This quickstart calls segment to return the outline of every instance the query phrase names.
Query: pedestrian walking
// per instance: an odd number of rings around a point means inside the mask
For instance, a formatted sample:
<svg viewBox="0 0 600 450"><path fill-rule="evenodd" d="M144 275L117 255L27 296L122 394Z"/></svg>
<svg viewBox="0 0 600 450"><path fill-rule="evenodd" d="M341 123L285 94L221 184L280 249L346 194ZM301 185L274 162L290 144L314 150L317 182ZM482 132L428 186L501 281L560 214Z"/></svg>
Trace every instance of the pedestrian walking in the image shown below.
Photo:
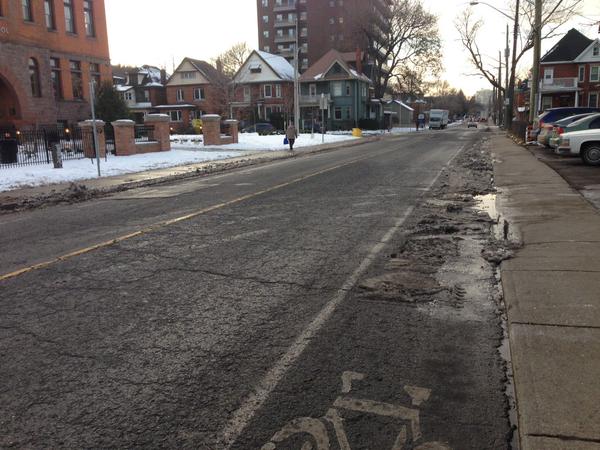
<svg viewBox="0 0 600 450"><path fill-rule="evenodd" d="M290 123L290 124L287 129L286 134L287 139L289 144L290 150L292 152L293 148L296 138L298 137L298 133L293 123Z"/></svg>

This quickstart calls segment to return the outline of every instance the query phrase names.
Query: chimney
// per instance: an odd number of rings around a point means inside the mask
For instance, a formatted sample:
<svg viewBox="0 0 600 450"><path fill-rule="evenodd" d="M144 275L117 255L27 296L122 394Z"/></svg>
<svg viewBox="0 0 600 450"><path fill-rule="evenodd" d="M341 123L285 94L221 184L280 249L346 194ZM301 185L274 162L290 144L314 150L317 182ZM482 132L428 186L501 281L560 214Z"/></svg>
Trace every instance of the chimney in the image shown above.
<svg viewBox="0 0 600 450"><path fill-rule="evenodd" d="M221 74L223 73L223 64L221 59L219 57L216 61L216 67L217 71Z"/></svg>
<svg viewBox="0 0 600 450"><path fill-rule="evenodd" d="M358 47L356 50L356 69L359 74L362 74L363 72L362 61L362 52Z"/></svg>
<svg viewBox="0 0 600 450"><path fill-rule="evenodd" d="M161 83L163 86L166 85L167 80L167 76L166 71L164 68L160 70L161 82Z"/></svg>
<svg viewBox="0 0 600 450"><path fill-rule="evenodd" d="M130 71L128 74L128 84L131 86L137 86L139 85L138 78L138 69L137 69Z"/></svg>

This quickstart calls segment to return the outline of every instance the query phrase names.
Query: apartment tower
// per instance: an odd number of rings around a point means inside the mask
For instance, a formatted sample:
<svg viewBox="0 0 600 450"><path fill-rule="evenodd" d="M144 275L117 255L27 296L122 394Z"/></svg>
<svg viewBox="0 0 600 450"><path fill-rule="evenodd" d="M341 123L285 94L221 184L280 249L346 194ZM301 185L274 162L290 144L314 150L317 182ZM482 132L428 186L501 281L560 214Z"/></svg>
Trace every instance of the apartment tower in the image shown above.
<svg viewBox="0 0 600 450"><path fill-rule="evenodd" d="M389 9L389 0L257 0L257 15L260 50L283 56L293 63L296 28L298 31L299 67L302 72L333 48L341 52L354 52L358 49L368 51L369 44L362 30L364 24L373 21L383 23L383 17Z"/></svg>

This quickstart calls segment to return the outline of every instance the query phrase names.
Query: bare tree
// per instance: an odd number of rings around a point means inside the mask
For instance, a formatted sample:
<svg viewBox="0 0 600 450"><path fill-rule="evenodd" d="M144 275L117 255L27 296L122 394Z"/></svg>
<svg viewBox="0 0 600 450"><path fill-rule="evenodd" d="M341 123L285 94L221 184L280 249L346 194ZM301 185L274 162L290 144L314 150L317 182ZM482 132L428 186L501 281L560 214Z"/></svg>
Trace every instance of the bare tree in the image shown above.
<svg viewBox="0 0 600 450"><path fill-rule="evenodd" d="M510 69L510 80L508 88L508 96L509 104L507 118L507 126L512 120L512 108L515 79L518 65L523 56L534 47L535 13L534 2L520 0L512 0L509 5L510 13L515 21L513 40L513 56ZM504 93L506 88L498 78L496 72L488 62L484 60L485 56L478 44L479 33L483 25L483 21L474 17L473 8L468 8L455 20L455 26L460 36L461 43L468 53L471 64L476 69L476 74L484 76L490 84ZM547 39L557 36L559 28L576 15L584 0L545 0L543 3L541 40Z"/></svg>
<svg viewBox="0 0 600 450"><path fill-rule="evenodd" d="M373 80L375 84L375 93L377 97L382 97L392 83L407 86L424 77L425 72L438 70L441 65L441 43L438 30L437 16L425 10L420 0L392 0L387 14L379 14L372 7L362 13L360 30L365 36L369 46L371 61L374 67Z"/></svg>
<svg viewBox="0 0 600 450"><path fill-rule="evenodd" d="M241 42L234 45L224 52L211 60L211 63L221 70L228 77L232 78L246 60L252 51L248 46L246 42Z"/></svg>

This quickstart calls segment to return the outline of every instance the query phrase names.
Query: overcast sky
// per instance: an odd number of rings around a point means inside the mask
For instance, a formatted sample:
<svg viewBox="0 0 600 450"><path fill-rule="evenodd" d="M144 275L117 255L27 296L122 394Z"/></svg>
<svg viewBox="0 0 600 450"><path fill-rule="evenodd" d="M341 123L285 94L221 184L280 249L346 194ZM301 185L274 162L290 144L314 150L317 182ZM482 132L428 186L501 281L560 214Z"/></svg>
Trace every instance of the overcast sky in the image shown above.
<svg viewBox="0 0 600 450"><path fill-rule="evenodd" d="M256 0L171 0L167 3L162 0L105 0L111 56L114 64L142 65L147 64L166 67L169 72L185 56L209 60L238 42L245 41L254 49L257 45ZM477 90L489 88L489 84L480 77L468 75L474 73L458 40L454 25L457 14L468 6L468 0L421 0L428 9L439 16L440 32L444 45L444 60L445 72L443 76L452 86L463 89L468 96L474 94ZM492 57L497 57L498 50L505 48L505 30L508 19L486 5L475 6L477 14L485 21L485 39L480 46ZM598 26L592 27L584 25L587 21L577 16L564 31L574 26L591 38L599 37ZM600 0L585 0L582 15L600 21ZM509 0L489 0L486 2L502 10ZM543 51L548 50L555 42L544 42Z"/></svg>

